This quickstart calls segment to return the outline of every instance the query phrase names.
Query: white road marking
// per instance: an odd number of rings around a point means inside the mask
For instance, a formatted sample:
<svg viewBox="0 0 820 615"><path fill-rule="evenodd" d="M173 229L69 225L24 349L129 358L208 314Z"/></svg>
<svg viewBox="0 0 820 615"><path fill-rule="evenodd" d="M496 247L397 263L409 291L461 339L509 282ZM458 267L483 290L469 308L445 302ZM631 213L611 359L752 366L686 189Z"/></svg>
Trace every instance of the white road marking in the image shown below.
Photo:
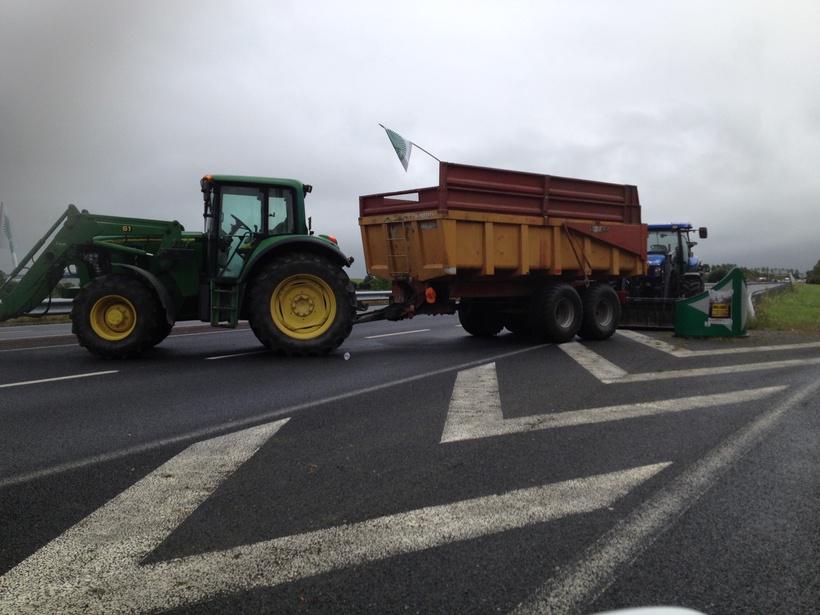
<svg viewBox="0 0 820 615"><path fill-rule="evenodd" d="M244 352L231 354L206 357L205 356L205 360L219 360L247 356L262 354L270 353L269 349L264 349L260 350Z"/></svg>
<svg viewBox="0 0 820 615"><path fill-rule="evenodd" d="M441 439L441 443L469 440L524 432L630 419L702 408L707 408L742 403L764 398L784 390L787 386L776 386L717 394L695 396L551 413L506 419L503 417L495 364L492 363L459 372L453 389L450 404Z"/></svg>
<svg viewBox="0 0 820 615"><path fill-rule="evenodd" d="M188 333L171 333L166 339L172 338L194 336L222 334L245 332L252 332L252 330L248 328L237 328L233 329L223 329L212 331L207 331Z"/></svg>
<svg viewBox="0 0 820 615"><path fill-rule="evenodd" d="M660 340L633 330L618 329L616 332L617 334L647 346L674 356L686 356L690 351L686 349L677 347L662 340Z"/></svg>
<svg viewBox="0 0 820 615"><path fill-rule="evenodd" d="M514 610L515 614L573 612L582 611L612 584L619 569L633 561L664 531L670 527L741 458L770 432L785 414L817 393L820 385L819 380L798 391L781 404L769 410L730 436L643 503L590 546L573 564L563 567L555 577L551 578L527 601Z"/></svg>
<svg viewBox="0 0 820 615"><path fill-rule="evenodd" d="M598 354L577 342L567 342L569 343L559 344L559 348L576 361L588 371L601 381L613 380L617 380L627 376L627 372Z"/></svg>
<svg viewBox="0 0 820 615"><path fill-rule="evenodd" d="M250 332L251 329L233 329L214 331L208 331L192 333L172 333L165 339L170 339L180 337L196 336L243 332ZM16 352L34 350L74 347L79 348L78 343L70 343L66 344L62 344L6 349L0 349L0 353ZM65 334L45 336L35 338L14 338L0 339L0 344L4 341L15 341L33 339L46 339L52 337L59 337L63 335L70 335L70 333Z"/></svg>
<svg viewBox="0 0 820 615"><path fill-rule="evenodd" d="M31 350L50 349L59 348L74 347L79 348L79 345L76 343L71 343L67 344L51 345L41 346L20 348L4 349L0 349L0 353L4 353L26 351Z"/></svg>
<svg viewBox="0 0 820 615"><path fill-rule="evenodd" d="M620 383L630 383L672 379L752 372L793 367L801 367L820 364L820 358L811 358L809 359L798 359L713 367L631 374L616 380L602 380L605 384Z"/></svg>
<svg viewBox="0 0 820 615"><path fill-rule="evenodd" d="M421 329L417 330L402 331L391 333L366 336L365 335L364 339L373 339L387 337L404 335L425 332L429 332L431 329Z"/></svg>
<svg viewBox="0 0 820 615"><path fill-rule="evenodd" d="M203 442L188 448L34 554L0 578L0 608L5 612L35 611L68 613L152 611L175 608L204 601L213 595L269 587L341 569L511 530L607 507L670 465L670 461L419 509L214 552L143 565L139 563L215 490L219 484L281 427L282 421Z"/></svg>
<svg viewBox="0 0 820 615"><path fill-rule="evenodd" d="M479 359L386 382L307 402L292 405L251 416L222 423L183 434L80 459L0 479L0 488L3 488L116 459L196 438L209 436L230 430L239 429L287 416L309 408L329 404L385 389L468 368L544 348L548 344L541 344Z"/></svg>
<svg viewBox="0 0 820 615"><path fill-rule="evenodd" d="M217 488L219 484L247 460L289 420L286 419L222 436L192 445L39 550L0 578L0 611L7 613L39 612L66 613L96 612L105 613L148 610L151 600L141 594L153 594L153 589L141 582L140 561L154 549ZM129 586L121 588L125 595L119 596L106 590L117 588L124 582ZM179 593L169 584L170 594Z"/></svg>
<svg viewBox="0 0 820 615"><path fill-rule="evenodd" d="M558 345L558 347L574 359L590 373L604 384L627 383L635 383L662 380L752 372L820 364L820 358L792 359L787 360L687 369L650 372L630 374L611 363L596 353L576 342Z"/></svg>
<svg viewBox="0 0 820 615"><path fill-rule="evenodd" d="M91 372L64 376L17 382L4 384L0 384L0 389L7 388L30 385L77 379L99 376L118 373L119 370L107 370L105 371Z"/></svg>
<svg viewBox="0 0 820 615"><path fill-rule="evenodd" d="M703 350L692 350L684 348L680 348L639 332L630 330L618 330L617 333L632 340L679 358L726 355L806 349L820 348L820 342L813 342L760 346L749 346L730 348L722 348Z"/></svg>

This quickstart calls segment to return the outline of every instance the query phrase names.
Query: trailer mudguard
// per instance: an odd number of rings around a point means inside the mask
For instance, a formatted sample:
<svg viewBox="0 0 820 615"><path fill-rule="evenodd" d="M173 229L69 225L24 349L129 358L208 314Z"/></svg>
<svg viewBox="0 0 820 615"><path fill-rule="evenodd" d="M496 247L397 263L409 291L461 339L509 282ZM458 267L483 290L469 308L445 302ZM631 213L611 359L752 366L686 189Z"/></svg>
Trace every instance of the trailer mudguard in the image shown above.
<svg viewBox="0 0 820 615"><path fill-rule="evenodd" d="M119 263L113 263L111 268L121 268L126 269L134 273L147 282L150 287L154 289L158 296L165 312L167 323L173 327L176 315L176 307L166 286L152 273L139 267L127 264Z"/></svg>

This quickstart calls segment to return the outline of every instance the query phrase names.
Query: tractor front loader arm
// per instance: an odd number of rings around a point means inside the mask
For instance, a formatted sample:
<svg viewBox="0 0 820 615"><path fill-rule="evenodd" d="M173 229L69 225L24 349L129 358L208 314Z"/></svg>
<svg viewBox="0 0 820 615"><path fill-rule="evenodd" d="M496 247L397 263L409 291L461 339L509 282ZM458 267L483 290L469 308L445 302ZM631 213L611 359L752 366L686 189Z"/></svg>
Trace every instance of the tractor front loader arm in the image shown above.
<svg viewBox="0 0 820 615"><path fill-rule="evenodd" d="M0 288L0 322L25 314L42 303L61 280L63 272L68 262L67 255L76 244L77 240L73 235L70 225L66 221L79 213L75 205L70 205L66 210L20 262ZM38 257L38 253L49 240L48 245Z"/></svg>
<svg viewBox="0 0 820 615"><path fill-rule="evenodd" d="M61 281L65 269L69 264L86 265L92 277L109 272L103 269L103 261L109 265L116 260L118 264L142 259L146 262L153 260L156 254L173 246L180 238L183 228L177 221L163 221L100 215L78 210L74 205L69 205L67 209L22 260L0 288L0 322L27 313L41 304Z"/></svg>

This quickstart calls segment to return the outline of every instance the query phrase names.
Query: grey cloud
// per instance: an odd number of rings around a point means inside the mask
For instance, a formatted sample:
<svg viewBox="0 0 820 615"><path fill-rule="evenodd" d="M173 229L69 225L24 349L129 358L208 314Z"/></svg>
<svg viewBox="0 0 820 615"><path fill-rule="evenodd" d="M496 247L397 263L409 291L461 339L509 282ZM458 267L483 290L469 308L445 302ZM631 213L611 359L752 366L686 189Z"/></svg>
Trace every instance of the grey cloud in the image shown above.
<svg viewBox="0 0 820 615"><path fill-rule="evenodd" d="M357 218L359 194L432 185L438 180L435 163L417 150L405 175L376 122L383 122L447 160L638 184L647 221L687 219L711 227L711 237L699 246L704 260L808 268L820 257L814 229L820 186L815 168L820 140L820 65L816 64L820 43L812 31L820 16L817 3L795 2L779 7L753 2L657 4L652 2L553 4L536 2L496 3L404 3L126 2L78 1L0 4L0 197L10 209L20 253L35 240L70 201L96 212L178 219L190 229L202 228L197 180L206 171L298 177L316 186L308 202L317 228L335 234L358 262L353 274L363 274ZM8 254L0 254L0 269L8 269Z"/></svg>

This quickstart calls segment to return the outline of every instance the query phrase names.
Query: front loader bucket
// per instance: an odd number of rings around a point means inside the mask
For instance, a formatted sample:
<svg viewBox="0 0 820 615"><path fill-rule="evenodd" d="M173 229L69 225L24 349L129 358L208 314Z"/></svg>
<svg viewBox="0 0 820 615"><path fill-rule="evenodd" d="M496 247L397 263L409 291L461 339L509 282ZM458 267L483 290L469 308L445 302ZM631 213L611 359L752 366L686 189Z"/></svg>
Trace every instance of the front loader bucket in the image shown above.
<svg viewBox="0 0 820 615"><path fill-rule="evenodd" d="M622 306L619 328L630 329L674 329L676 299L650 298L630 298Z"/></svg>

